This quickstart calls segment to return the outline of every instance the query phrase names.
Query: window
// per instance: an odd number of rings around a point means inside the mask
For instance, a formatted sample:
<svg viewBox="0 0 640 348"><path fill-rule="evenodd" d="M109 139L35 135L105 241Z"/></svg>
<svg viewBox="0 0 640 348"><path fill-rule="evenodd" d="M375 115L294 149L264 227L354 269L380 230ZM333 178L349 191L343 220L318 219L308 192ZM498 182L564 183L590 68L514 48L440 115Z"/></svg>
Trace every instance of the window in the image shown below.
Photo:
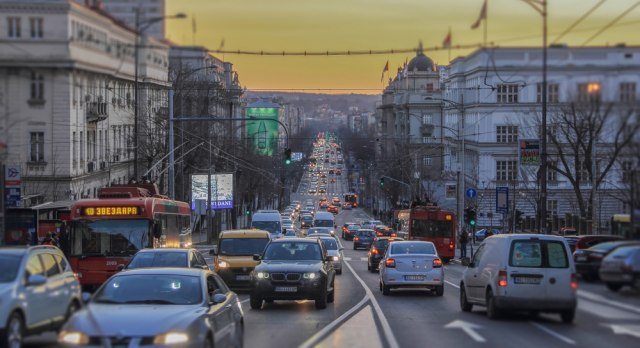
<svg viewBox="0 0 640 348"><path fill-rule="evenodd" d="M557 171L551 168L552 167L556 168L558 164L558 161L554 161L548 161L549 165L547 167L547 181L553 182L557 181Z"/></svg>
<svg viewBox="0 0 640 348"><path fill-rule="evenodd" d="M79 145L80 147L79 151L80 159L81 162L85 160L84 144L85 144L83 133L81 130L79 134L80 141Z"/></svg>
<svg viewBox="0 0 640 348"><path fill-rule="evenodd" d="M44 162L44 132L30 132L30 162Z"/></svg>
<svg viewBox="0 0 640 348"><path fill-rule="evenodd" d="M595 102L600 101L601 95L601 87L600 83L594 82L588 83L582 83L578 84L578 102Z"/></svg>
<svg viewBox="0 0 640 348"><path fill-rule="evenodd" d="M519 86L516 84L499 84L497 87L497 103L518 103L518 96Z"/></svg>
<svg viewBox="0 0 640 348"><path fill-rule="evenodd" d="M51 254L41 254L42 264L43 262L45 275L48 277L52 277L60 273L57 262L55 260Z"/></svg>
<svg viewBox="0 0 640 348"><path fill-rule="evenodd" d="M558 103L559 101L559 85L556 83L548 83L547 86L547 102L552 103ZM537 95L536 102L541 103L542 101L542 83L538 83L537 86Z"/></svg>
<svg viewBox="0 0 640 348"><path fill-rule="evenodd" d="M7 17L8 31L8 37L11 38L20 38L21 36L21 18L17 17Z"/></svg>
<svg viewBox="0 0 640 348"><path fill-rule="evenodd" d="M77 146L76 144L77 140L76 136L76 132L72 132L72 159L74 163L77 161Z"/></svg>
<svg viewBox="0 0 640 348"><path fill-rule="evenodd" d="M559 210L558 209L558 201L556 200L547 200L547 211L548 211L550 215L558 215Z"/></svg>
<svg viewBox="0 0 640 348"><path fill-rule="evenodd" d="M423 114L422 117L422 123L425 124L432 124L433 122L433 116L430 114Z"/></svg>
<svg viewBox="0 0 640 348"><path fill-rule="evenodd" d="M515 180L517 176L517 161L513 161L509 160L510 161L496 161L496 181L506 181Z"/></svg>
<svg viewBox="0 0 640 348"><path fill-rule="evenodd" d="M43 36L43 18L30 18L30 26L31 38L42 38Z"/></svg>
<svg viewBox="0 0 640 348"><path fill-rule="evenodd" d="M44 275L42 264L38 255L32 255L28 260L28 261L26 265L25 279L28 279L30 276L35 275Z"/></svg>
<svg viewBox="0 0 640 348"><path fill-rule="evenodd" d="M517 142L518 138L518 126L497 126L496 133L497 137L496 140L498 143L513 143Z"/></svg>
<svg viewBox="0 0 640 348"><path fill-rule="evenodd" d="M579 161L578 165L576 167L576 173L577 177L579 174L580 180L581 182L585 182L589 180L590 176L589 171L590 173L590 171L587 164L586 165L586 161Z"/></svg>
<svg viewBox="0 0 640 348"><path fill-rule="evenodd" d="M624 161L621 163L622 177L622 182L627 183L631 182L633 170L633 162L629 161Z"/></svg>
<svg viewBox="0 0 640 348"><path fill-rule="evenodd" d="M433 83L427 83L426 86L426 91L429 92L433 92L434 88L434 87Z"/></svg>
<svg viewBox="0 0 640 348"><path fill-rule="evenodd" d="M623 102L635 102L636 98L636 84L632 82L623 82L625 83L620 83L619 88L620 101Z"/></svg>
<svg viewBox="0 0 640 348"><path fill-rule="evenodd" d="M433 164L433 160L431 156L423 156L423 166L432 166Z"/></svg>
<svg viewBox="0 0 640 348"><path fill-rule="evenodd" d="M33 100L44 100L44 83L42 74L35 72L31 72L30 99Z"/></svg>

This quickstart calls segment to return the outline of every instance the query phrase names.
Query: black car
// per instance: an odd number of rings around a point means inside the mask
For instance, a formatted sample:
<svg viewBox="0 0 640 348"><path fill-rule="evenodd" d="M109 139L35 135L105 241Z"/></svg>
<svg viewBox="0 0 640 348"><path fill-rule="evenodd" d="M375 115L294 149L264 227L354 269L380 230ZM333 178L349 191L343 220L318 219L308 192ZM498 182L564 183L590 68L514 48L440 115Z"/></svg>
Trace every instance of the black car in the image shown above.
<svg viewBox="0 0 640 348"><path fill-rule="evenodd" d="M356 233L353 238L353 249L355 250L358 248L370 248L373 241L375 237L375 231L370 229L359 229Z"/></svg>
<svg viewBox="0 0 640 348"><path fill-rule="evenodd" d="M603 258L613 251L618 247L630 245L640 245L640 241L612 241L610 242L605 242L598 244L586 249L577 249L573 255L577 273L580 274L583 279L587 281L596 281L599 277L599 269Z"/></svg>
<svg viewBox="0 0 640 348"><path fill-rule="evenodd" d="M334 302L335 292L334 284L336 273L332 265L333 257L329 256L322 242L318 239L312 239L291 238L271 241L266 247L262 255L255 255L254 259L261 261L255 268L251 274L252 289L250 295L250 304L252 309L261 309L263 301L271 302L275 300L314 300L317 309L324 309L330 303Z"/></svg>
<svg viewBox="0 0 640 348"><path fill-rule="evenodd" d="M301 228L308 228L313 226L313 216L309 215L303 215L300 220Z"/></svg>
<svg viewBox="0 0 640 348"><path fill-rule="evenodd" d="M393 237L376 237L369 250L368 255L368 260L367 269L371 272L375 272L378 270L379 262L383 258L388 246L392 242L405 240L403 238Z"/></svg>
<svg viewBox="0 0 640 348"><path fill-rule="evenodd" d="M346 240L353 240L354 237L357 231L361 226L357 224L351 224L349 223L342 227L342 238Z"/></svg>

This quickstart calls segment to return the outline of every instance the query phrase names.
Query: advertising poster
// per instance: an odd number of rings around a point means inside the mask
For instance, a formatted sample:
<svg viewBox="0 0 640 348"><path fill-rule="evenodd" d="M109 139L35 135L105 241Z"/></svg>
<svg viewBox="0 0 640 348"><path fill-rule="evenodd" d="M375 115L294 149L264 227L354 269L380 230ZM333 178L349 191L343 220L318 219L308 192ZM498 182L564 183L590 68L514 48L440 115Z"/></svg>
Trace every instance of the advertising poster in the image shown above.
<svg viewBox="0 0 640 348"><path fill-rule="evenodd" d="M254 150L257 154L267 156L272 156L277 153L278 129L279 125L277 121L279 108L273 107L248 107L246 110L246 119L247 135L254 146ZM253 118L258 118L254 120L250 120Z"/></svg>
<svg viewBox="0 0 640 348"><path fill-rule="evenodd" d="M540 141L537 139L526 139L524 140L520 140L519 142L520 164L523 165L540 166Z"/></svg>
<svg viewBox="0 0 640 348"><path fill-rule="evenodd" d="M212 174L210 183L211 187L211 209L227 209L233 207L233 174L227 173L218 173ZM208 200L208 191L207 174L197 174L191 176L192 187L191 198L192 210L196 210L196 205L201 204L205 205Z"/></svg>

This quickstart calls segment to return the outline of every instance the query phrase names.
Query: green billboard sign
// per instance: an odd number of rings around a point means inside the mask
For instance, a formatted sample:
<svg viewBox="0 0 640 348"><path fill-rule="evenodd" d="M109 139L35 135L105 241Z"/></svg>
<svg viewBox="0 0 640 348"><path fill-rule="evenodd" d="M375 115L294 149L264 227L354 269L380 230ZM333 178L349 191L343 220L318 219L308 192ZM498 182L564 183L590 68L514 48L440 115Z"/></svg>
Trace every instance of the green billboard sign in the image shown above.
<svg viewBox="0 0 640 348"><path fill-rule="evenodd" d="M277 153L278 143L278 108L262 107L248 107L246 110L246 118L248 119L246 123L247 129L247 134L252 144L253 142L255 152L260 155L271 156ZM251 121L252 117L257 119Z"/></svg>

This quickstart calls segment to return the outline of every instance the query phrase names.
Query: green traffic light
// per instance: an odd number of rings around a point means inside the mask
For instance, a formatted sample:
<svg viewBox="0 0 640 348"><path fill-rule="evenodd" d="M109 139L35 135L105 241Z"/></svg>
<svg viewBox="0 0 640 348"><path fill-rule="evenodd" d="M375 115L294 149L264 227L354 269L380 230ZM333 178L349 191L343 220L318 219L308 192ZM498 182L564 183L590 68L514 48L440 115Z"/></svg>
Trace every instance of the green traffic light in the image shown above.
<svg viewBox="0 0 640 348"><path fill-rule="evenodd" d="M469 223L469 225L474 226L476 223L476 221L474 220L470 220Z"/></svg>

